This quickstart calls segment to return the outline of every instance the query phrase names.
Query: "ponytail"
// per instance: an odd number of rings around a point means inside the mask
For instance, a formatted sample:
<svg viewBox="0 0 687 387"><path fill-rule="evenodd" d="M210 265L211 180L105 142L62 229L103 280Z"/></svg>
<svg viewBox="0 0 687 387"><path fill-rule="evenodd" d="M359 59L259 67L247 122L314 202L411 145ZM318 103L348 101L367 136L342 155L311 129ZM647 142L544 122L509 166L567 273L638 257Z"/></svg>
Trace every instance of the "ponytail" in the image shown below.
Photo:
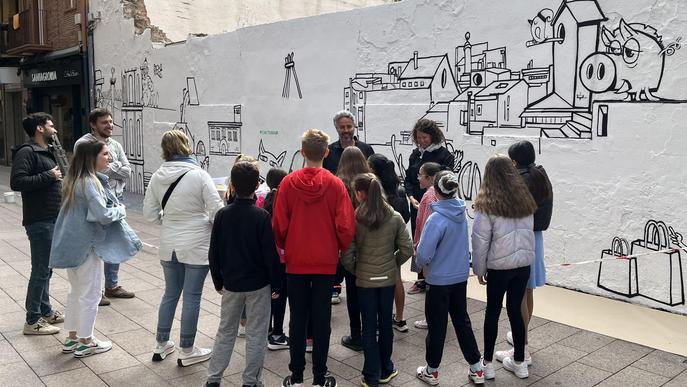
<svg viewBox="0 0 687 387"><path fill-rule="evenodd" d="M382 223L393 213L393 209L390 207L385 198L382 185L375 175L371 173L364 173L356 176L353 183L354 191L360 191L365 193L365 199L360 203L355 212L355 217L357 222L366 226L372 230L379 228Z"/></svg>

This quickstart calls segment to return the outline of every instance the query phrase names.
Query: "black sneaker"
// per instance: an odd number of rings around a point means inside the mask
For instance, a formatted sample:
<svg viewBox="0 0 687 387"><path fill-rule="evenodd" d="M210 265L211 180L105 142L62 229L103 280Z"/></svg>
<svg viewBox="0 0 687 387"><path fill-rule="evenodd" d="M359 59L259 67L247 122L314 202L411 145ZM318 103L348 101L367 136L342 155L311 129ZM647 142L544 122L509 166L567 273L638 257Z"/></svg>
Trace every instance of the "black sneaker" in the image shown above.
<svg viewBox="0 0 687 387"><path fill-rule="evenodd" d="M362 345L361 338L353 338L350 336L345 336L341 338L341 343L343 346L355 351L360 352L363 350Z"/></svg>
<svg viewBox="0 0 687 387"><path fill-rule="evenodd" d="M409 329L407 324L406 321L407 320L402 320L398 321L394 319L392 320L393 328L400 332L408 332Z"/></svg>
<svg viewBox="0 0 687 387"><path fill-rule="evenodd" d="M220 383L218 382L206 382L205 387L219 387L220 385Z"/></svg>
<svg viewBox="0 0 687 387"><path fill-rule="evenodd" d="M289 348L289 338L283 334L277 336L271 335L268 336L268 349L273 351L287 349Z"/></svg>
<svg viewBox="0 0 687 387"><path fill-rule="evenodd" d="M284 387L303 387L303 382L300 382L296 383L292 382L292 375L290 375L284 378L281 386Z"/></svg>
<svg viewBox="0 0 687 387"><path fill-rule="evenodd" d="M325 380L323 384L319 385L312 385L315 387L319 386L324 387L335 387L338 385L334 376L325 376Z"/></svg>

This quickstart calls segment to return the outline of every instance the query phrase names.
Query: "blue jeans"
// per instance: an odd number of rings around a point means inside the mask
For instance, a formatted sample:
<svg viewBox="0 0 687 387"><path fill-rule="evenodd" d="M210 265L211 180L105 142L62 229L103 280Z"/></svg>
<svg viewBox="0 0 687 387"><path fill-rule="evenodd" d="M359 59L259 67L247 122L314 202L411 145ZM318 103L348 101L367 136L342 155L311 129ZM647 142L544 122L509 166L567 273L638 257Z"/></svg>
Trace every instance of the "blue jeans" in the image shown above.
<svg viewBox="0 0 687 387"><path fill-rule="evenodd" d="M49 282L53 271L49 267L50 252L54 228L54 221L40 221L29 224L25 226L26 232L30 243L31 261L31 271L28 286L25 304L26 312L26 322L29 324L35 324L40 317L52 315L53 311L49 298Z"/></svg>
<svg viewBox="0 0 687 387"><path fill-rule="evenodd" d="M362 340L364 356L364 363L362 373L369 386L378 386L379 379L387 376L395 369L391 358L393 347L392 310L394 299L395 286L376 288L357 288L359 304L362 318ZM379 333L377 338L377 328Z"/></svg>
<svg viewBox="0 0 687 387"><path fill-rule="evenodd" d="M159 309L156 341L161 342L168 341L178 301L183 291L183 299L181 319L180 348L188 348L193 346L196 334L201 298L205 279L209 270L209 265L196 265L179 263L174 252L171 261L161 261L165 279L165 289Z"/></svg>
<svg viewBox="0 0 687 387"><path fill-rule="evenodd" d="M104 262L104 267L105 289L112 289L116 287L118 283L118 273L120 264L115 264Z"/></svg>

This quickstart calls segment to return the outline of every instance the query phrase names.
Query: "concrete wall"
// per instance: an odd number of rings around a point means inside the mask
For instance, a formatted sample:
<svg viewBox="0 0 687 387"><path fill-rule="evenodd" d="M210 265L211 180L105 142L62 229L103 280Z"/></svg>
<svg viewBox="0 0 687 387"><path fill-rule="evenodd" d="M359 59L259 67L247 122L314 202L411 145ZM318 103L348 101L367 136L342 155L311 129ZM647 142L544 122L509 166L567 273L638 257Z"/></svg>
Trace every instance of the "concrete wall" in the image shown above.
<svg viewBox="0 0 687 387"><path fill-rule="evenodd" d="M683 125L687 120L687 81L683 67L687 53L678 46L686 26L687 4L669 0L654 8L652 1L571 1L559 12L561 0L480 1L413 1L241 29L230 33L190 39L184 43L154 48L147 33L136 37L131 20L124 18L118 2L95 0L90 6L104 15L95 27L95 87L99 105L114 109L117 137L126 144L140 177L129 186L141 193L150 175L160 164L159 133L175 127L192 135L196 156L214 176L226 176L237 151L261 156L263 173L274 163L288 170L300 165L298 135L306 128L319 127L336 136L330 117L344 106L354 112L366 141L398 163L400 176L412 147L406 136L416 120L426 115L444 123L448 146L459 160L454 169L461 178L461 196L469 202L474 197L486 159L524 137L533 142L539 151L537 162L545 166L553 182L555 198L553 223L545 234L548 283L687 314L682 298L682 274L678 264L687 253L656 253L684 245L679 234L687 232L685 187L687 156ZM508 126L488 126L490 109L475 117L475 95L499 95L498 82L526 78L532 92L512 91ZM601 268L600 285L625 295L616 294L597 286L599 263L559 266L598 259L616 237L627 239L627 252L622 242L616 243L615 254L646 253L635 260L608 259ZM436 75L446 54L452 69L456 92L432 94L432 90L448 90ZM457 47L469 48L471 71L455 62ZM507 54L502 67L490 60L504 47ZM566 29L565 38L550 32L563 23ZM521 116L520 125L513 125L512 115ZM613 257L613 249L602 256Z"/></svg>

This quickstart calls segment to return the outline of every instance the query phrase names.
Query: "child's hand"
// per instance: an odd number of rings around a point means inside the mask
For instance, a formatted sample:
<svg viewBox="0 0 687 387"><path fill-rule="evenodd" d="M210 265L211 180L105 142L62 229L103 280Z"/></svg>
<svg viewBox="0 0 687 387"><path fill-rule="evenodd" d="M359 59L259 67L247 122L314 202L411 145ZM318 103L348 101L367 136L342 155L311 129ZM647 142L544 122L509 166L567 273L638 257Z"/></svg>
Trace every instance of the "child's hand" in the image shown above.
<svg viewBox="0 0 687 387"><path fill-rule="evenodd" d="M274 292L272 292L271 299L274 300L278 299L280 295L278 293Z"/></svg>
<svg viewBox="0 0 687 387"><path fill-rule="evenodd" d="M410 196L409 199L411 205L416 209L420 208L419 207L419 202L414 197Z"/></svg>
<svg viewBox="0 0 687 387"><path fill-rule="evenodd" d="M487 283L486 276L478 276L478 280L481 285L486 285Z"/></svg>

